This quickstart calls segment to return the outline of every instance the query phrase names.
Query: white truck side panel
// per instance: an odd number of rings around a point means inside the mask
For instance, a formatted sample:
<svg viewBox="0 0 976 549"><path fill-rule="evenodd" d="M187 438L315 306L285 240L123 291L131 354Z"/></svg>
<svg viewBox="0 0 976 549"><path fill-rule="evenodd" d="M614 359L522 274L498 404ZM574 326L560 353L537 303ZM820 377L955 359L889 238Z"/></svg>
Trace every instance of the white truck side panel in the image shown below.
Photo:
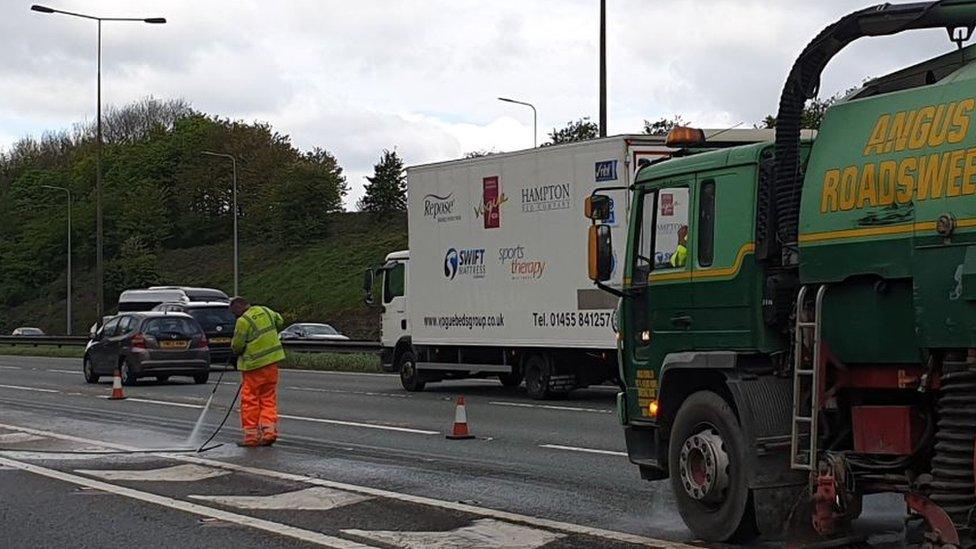
<svg viewBox="0 0 976 549"><path fill-rule="evenodd" d="M553 347L614 349L616 345L611 323L616 299L595 288L587 276L587 234L589 223L583 216L584 199L597 187L624 186L631 184L632 159L639 156L638 149L664 151L664 147L635 147L622 137L418 167L408 169L408 215L410 270L407 286L409 325L414 344ZM617 244L617 264L622 266L628 210L627 191L614 191L615 209L613 239ZM619 285L623 269L615 268L612 282Z"/></svg>

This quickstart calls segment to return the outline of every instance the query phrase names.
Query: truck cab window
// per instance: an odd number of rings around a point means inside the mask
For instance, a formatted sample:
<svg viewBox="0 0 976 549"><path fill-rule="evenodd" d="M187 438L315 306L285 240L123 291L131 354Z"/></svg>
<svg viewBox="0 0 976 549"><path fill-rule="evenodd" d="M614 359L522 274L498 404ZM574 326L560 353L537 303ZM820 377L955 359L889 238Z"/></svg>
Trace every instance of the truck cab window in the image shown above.
<svg viewBox="0 0 976 549"><path fill-rule="evenodd" d="M383 302L386 304L391 302L393 298L403 296L405 283L405 268L403 262L398 262L395 266L384 270Z"/></svg>
<svg viewBox="0 0 976 549"><path fill-rule="evenodd" d="M698 235L697 251L699 266L708 267L712 265L714 254L714 236L716 193L714 180L707 180L701 185L699 202Z"/></svg>
<svg viewBox="0 0 976 549"><path fill-rule="evenodd" d="M635 255L635 266L632 278L634 285L642 285L646 284L654 262L653 257L654 216L657 191L649 191L642 195L640 214L640 237Z"/></svg>
<svg viewBox="0 0 976 549"><path fill-rule="evenodd" d="M673 187L659 190L655 209L654 234L654 270L682 270L687 268L689 228L689 204L690 193L688 187Z"/></svg>

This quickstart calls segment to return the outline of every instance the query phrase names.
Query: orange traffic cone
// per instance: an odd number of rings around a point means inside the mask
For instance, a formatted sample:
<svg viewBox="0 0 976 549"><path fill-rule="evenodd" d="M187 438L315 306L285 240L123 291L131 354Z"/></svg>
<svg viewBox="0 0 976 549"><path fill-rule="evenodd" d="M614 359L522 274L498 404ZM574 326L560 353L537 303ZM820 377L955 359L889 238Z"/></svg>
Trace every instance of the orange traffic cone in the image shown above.
<svg viewBox="0 0 976 549"><path fill-rule="evenodd" d="M469 433L466 415L465 402L463 395L458 397L455 410L455 419L452 434L447 435L446 438L454 440L474 439L475 437Z"/></svg>
<svg viewBox="0 0 976 549"><path fill-rule="evenodd" d="M122 385L121 375L119 370L120 369L116 368L113 375L113 388L111 396L110 395L109 400L121 400L126 398L123 392Z"/></svg>

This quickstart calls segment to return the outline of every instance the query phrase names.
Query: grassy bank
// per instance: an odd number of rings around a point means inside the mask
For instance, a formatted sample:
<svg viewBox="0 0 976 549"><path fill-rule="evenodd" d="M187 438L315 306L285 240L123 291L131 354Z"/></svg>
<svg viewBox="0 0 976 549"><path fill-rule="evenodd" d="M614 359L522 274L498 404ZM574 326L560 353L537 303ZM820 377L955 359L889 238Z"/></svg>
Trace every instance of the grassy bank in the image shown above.
<svg viewBox="0 0 976 549"><path fill-rule="evenodd" d="M293 369L308 370L354 372L377 373L382 372L379 359L376 355L368 354L310 353L293 352L288 354L284 367Z"/></svg>
<svg viewBox="0 0 976 549"><path fill-rule="evenodd" d="M321 239L305 242L300 237L286 245L260 245L245 241L241 242L241 292L253 302L269 306L282 314L287 322L323 322L331 324L355 340L375 340L379 338L379 308L366 307L363 303L362 279L364 269L381 264L387 253L407 248L406 216L402 214L381 217L359 213L329 214L329 234ZM233 243L229 241L190 248L158 251L156 269L163 284L215 287L231 293L233 285ZM66 302L64 294L65 279L61 278L40 289L34 298L0 310L0 333L7 333L19 326L36 326L51 334L63 334ZM73 280L74 333L86 334L94 321L93 272L77 267ZM107 308L110 313L116 308L111 302Z"/></svg>
<svg viewBox="0 0 976 549"><path fill-rule="evenodd" d="M381 373L379 357L369 354L319 353L288 353L288 357L282 367L303 370L335 371L350 372ZM66 358L81 358L84 352L83 347L25 346L0 345L0 355Z"/></svg>
<svg viewBox="0 0 976 549"><path fill-rule="evenodd" d="M28 356L43 357L78 358L82 358L84 351L84 347L61 347L44 345L35 347L31 346L15 345L0 345L0 355Z"/></svg>

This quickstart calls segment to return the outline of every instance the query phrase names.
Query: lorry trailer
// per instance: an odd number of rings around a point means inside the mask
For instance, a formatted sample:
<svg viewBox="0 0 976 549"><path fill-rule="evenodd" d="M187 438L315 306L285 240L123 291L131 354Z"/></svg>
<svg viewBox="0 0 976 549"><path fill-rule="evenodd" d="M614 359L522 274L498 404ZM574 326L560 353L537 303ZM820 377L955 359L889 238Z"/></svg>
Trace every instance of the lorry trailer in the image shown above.
<svg viewBox="0 0 976 549"><path fill-rule="evenodd" d="M593 287L586 275L586 252L577 245L588 229L581 223L584 201L595 189L631 186L636 167L666 159L673 150L665 146L663 136L627 135L411 167L407 169L409 251L392 252L376 272L382 280L378 306L382 306L382 362L387 370L399 372L404 389L421 391L428 382L469 377L496 377L506 386L518 386L524 378L529 396L546 398L619 377L614 321L617 298ZM625 240L630 204L626 190L607 191L608 209L607 230ZM770 130L709 130L711 148L771 139ZM373 269L366 271L367 302L372 302ZM611 267L610 278L620 282L623 269ZM684 204L674 205L679 213Z"/></svg>
<svg viewBox="0 0 976 549"><path fill-rule="evenodd" d="M686 127L674 130L667 144L681 148L670 160L639 169L632 186L626 240L606 226L609 198L598 191L588 199L590 277L605 291L620 298L619 342L624 390L617 396L629 457L647 480L670 478L679 513L696 537L712 542L745 541L756 536L845 539L867 493L903 493L911 518L924 525L924 542L931 547L973 547L976 506L974 439L976 432L976 101L976 46L962 47L976 26L976 0L948 0L900 5L883 4L848 15L821 32L799 56L782 91L774 142L703 152L704 134ZM830 107L815 139L800 139L800 119L805 102L816 95L822 70L835 54L860 37L888 35L911 29L947 29L958 50L873 80ZM661 230L660 216L674 216L673 203L690 205L677 221L686 235L680 247ZM609 274L623 270L621 286Z"/></svg>

